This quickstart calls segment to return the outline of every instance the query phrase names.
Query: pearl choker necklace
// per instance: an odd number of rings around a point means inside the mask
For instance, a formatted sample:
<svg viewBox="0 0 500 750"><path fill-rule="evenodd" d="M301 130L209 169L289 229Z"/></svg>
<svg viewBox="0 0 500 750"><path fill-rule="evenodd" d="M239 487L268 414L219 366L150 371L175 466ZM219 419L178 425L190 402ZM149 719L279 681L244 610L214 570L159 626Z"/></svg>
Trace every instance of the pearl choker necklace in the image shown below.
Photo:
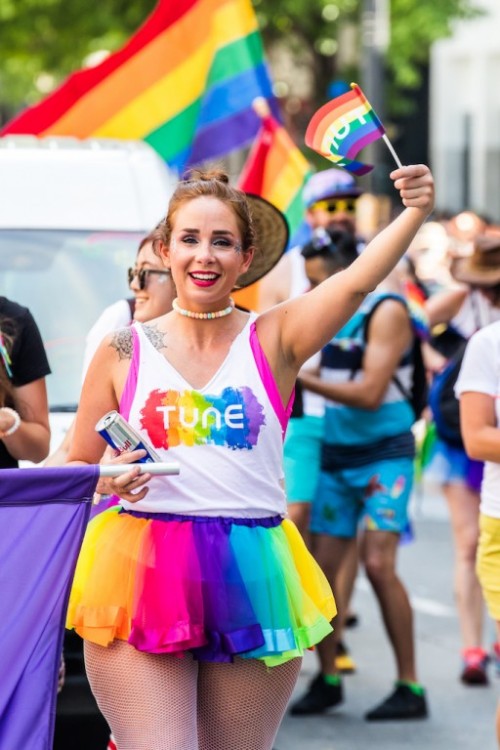
<svg viewBox="0 0 500 750"><path fill-rule="evenodd" d="M182 316L194 319L207 320L225 317L233 311L234 307L234 301L230 297L230 304L225 308L219 311L211 312L194 312L180 307L177 298L175 298L172 303L173 309Z"/></svg>

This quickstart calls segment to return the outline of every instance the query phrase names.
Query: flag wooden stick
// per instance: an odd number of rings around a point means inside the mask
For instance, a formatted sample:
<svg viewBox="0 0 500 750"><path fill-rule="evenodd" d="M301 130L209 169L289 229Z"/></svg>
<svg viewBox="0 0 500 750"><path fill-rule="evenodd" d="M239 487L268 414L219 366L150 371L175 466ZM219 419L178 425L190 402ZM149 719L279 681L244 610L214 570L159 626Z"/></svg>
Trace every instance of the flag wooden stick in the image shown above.
<svg viewBox="0 0 500 750"><path fill-rule="evenodd" d="M393 146L386 134L384 133L382 137L388 148L398 167L401 168L403 166Z"/></svg>

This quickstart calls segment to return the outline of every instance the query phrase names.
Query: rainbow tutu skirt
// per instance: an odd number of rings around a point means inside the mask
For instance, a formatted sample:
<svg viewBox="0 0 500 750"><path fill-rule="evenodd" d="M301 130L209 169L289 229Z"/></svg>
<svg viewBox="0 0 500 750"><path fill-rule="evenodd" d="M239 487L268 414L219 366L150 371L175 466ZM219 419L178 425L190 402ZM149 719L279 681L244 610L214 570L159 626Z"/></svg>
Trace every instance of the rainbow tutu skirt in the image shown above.
<svg viewBox="0 0 500 750"><path fill-rule="evenodd" d="M189 651L197 660L229 662L236 656L261 659L271 667L301 655L332 631L330 622L336 613L335 602L326 578L308 551L294 524L278 516L257 519L189 516L132 512L114 506L98 515L89 523L77 565L69 605L67 626L89 641L106 646L116 639L127 641L141 652L181 654Z"/></svg>

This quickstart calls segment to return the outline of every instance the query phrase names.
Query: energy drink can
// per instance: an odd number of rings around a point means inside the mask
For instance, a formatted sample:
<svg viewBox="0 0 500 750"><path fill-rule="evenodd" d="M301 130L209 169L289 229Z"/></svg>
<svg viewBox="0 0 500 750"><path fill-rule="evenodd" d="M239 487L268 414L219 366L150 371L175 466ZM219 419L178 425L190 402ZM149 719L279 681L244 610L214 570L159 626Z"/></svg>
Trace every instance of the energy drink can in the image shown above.
<svg viewBox="0 0 500 750"><path fill-rule="evenodd" d="M145 440L117 411L114 410L109 412L100 419L96 425L95 429L106 441L110 445L120 453L142 449L147 451L147 455L137 461L139 463L160 462L161 458Z"/></svg>

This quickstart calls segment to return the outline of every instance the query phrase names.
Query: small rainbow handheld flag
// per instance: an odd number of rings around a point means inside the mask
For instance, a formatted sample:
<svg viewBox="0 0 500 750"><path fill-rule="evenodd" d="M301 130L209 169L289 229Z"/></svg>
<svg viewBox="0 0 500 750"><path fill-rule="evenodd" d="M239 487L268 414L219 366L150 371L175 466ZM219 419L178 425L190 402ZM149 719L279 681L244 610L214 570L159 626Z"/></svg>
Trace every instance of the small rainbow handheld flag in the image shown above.
<svg viewBox="0 0 500 750"><path fill-rule="evenodd" d="M358 176L368 173L373 169L373 165L365 164L353 159L365 146L382 137L393 151L385 135L385 130L374 110L357 84L351 82L351 90L322 106L311 119L306 132L305 141L308 146L335 164ZM397 164L401 165L393 152Z"/></svg>

